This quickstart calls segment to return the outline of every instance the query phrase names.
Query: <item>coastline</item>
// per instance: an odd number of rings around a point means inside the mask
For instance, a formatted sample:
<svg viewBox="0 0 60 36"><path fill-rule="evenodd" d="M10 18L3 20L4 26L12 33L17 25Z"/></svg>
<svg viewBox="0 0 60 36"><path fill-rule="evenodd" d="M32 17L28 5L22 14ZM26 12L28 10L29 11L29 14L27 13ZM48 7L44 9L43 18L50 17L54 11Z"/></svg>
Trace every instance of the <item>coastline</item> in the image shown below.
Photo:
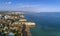
<svg viewBox="0 0 60 36"><path fill-rule="evenodd" d="M31 36L29 28L30 27L24 24L23 25L22 33L23 35L21 36Z"/></svg>
<svg viewBox="0 0 60 36"><path fill-rule="evenodd" d="M21 36L31 36L30 29L29 28L30 26L32 26L36 24L34 22L30 22L25 19L23 14L19 14L18 12L15 12L13 13L12 11L11 13L4 13L4 14L2 13L2 14L0 14L1 15L1 18L2 16L5 16L2 18L4 22L3 23L5 23L6 22L6 29L2 27L4 31L10 34L10 33L13 33L13 34L18 36L19 33L19 36L20 36L21 33ZM18 35L16 31L14 32L10 30L15 30L16 29L18 31ZM6 20L9 21L9 23L8 22L6 22ZM7 27L7 25L10 25ZM7 29L8 31L5 31ZM19 28L17 29L17 28ZM9 29L11 29L9 30ZM4 20L5 19L5 20ZM8 23L8 24L7 24ZM3 25L2 26L3 26ZM9 28L10 27L10 28ZM8 28L8 29L7 29ZM5 29L5 30L4 30ZM19 31L18 30L19 30ZM9 32L8 31L9 31ZM6 34L6 33L5 34ZM8 35L8 34L7 35Z"/></svg>

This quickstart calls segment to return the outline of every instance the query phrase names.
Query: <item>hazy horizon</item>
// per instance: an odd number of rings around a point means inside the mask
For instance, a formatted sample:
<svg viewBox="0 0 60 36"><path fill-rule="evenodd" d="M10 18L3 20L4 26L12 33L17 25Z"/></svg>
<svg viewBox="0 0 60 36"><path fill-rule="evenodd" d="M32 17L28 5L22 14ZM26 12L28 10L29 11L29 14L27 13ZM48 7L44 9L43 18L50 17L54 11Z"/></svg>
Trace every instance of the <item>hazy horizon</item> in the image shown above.
<svg viewBox="0 0 60 36"><path fill-rule="evenodd" d="M60 0L0 0L0 11L4 11L2 10L7 11L25 11L38 12L60 12Z"/></svg>

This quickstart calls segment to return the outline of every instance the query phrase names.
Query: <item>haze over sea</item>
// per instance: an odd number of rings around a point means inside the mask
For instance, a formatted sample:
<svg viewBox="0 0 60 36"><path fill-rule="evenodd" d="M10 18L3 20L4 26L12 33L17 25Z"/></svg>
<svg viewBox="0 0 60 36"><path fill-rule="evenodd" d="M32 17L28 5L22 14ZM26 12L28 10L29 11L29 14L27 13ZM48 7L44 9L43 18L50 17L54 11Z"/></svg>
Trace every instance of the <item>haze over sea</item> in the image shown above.
<svg viewBox="0 0 60 36"><path fill-rule="evenodd" d="M29 20L27 21L32 21L36 23L36 26L35 27L31 27L30 29L31 33L32 36L60 36L60 12L40 12L42 13L29 14L25 14L25 18Z"/></svg>

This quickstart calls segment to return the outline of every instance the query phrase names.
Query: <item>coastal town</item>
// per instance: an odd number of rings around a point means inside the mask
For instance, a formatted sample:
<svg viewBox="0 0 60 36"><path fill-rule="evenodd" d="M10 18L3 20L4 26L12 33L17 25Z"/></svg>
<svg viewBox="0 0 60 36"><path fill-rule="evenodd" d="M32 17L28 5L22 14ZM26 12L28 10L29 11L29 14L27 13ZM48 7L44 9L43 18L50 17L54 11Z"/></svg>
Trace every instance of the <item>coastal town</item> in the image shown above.
<svg viewBox="0 0 60 36"><path fill-rule="evenodd" d="M4 12L0 13L0 36L31 36L29 28L31 26L35 26L35 23L33 22L28 22L27 20L22 13L18 12L11 12L5 13L7 12L3 13Z"/></svg>

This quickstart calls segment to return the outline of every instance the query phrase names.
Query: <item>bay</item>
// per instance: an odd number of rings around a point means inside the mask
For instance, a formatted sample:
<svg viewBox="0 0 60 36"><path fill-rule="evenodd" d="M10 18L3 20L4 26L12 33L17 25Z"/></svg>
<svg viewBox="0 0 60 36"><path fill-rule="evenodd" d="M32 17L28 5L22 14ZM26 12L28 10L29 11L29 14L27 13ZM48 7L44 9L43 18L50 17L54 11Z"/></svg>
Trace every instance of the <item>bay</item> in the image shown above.
<svg viewBox="0 0 60 36"><path fill-rule="evenodd" d="M30 29L31 33L32 36L60 36L60 12L43 12L39 13L31 14L26 14L24 15L27 20L33 22L37 23L36 24L36 26L35 27L31 27Z"/></svg>

